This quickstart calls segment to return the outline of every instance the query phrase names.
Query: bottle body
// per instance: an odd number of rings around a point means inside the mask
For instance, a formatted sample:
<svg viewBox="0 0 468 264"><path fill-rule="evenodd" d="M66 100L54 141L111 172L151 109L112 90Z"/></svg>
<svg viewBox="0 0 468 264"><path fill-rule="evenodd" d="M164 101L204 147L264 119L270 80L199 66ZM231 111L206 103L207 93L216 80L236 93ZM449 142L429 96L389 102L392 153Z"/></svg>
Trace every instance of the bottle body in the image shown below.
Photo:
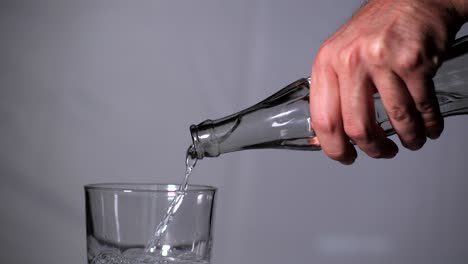
<svg viewBox="0 0 468 264"><path fill-rule="evenodd" d="M194 146L196 151L197 158L210 157L215 157L221 154L240 150L268 148L300 150L320 150L320 144L310 124L309 99L309 86L310 78L303 78L290 84L276 93L255 105L232 115L216 120L207 120L197 125L192 125L190 129ZM433 79L441 112L444 117L455 115L468 114L468 36L456 41L453 47L449 59L445 61ZM379 94L374 94L374 100L376 115L376 121L384 130L388 136L395 133L384 109Z"/></svg>

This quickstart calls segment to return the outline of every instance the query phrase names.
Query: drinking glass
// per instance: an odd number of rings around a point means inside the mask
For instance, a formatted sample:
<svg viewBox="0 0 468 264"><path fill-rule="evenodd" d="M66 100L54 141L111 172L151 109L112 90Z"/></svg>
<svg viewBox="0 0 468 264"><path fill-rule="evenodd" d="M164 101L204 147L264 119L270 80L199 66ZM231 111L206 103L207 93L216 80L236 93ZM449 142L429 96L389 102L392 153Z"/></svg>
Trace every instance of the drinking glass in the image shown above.
<svg viewBox="0 0 468 264"><path fill-rule="evenodd" d="M164 217L169 206L174 198L178 193L179 185L175 184L125 184L110 183L85 185L87 241L87 254L88 264L152 264L163 263L167 264L186 263L195 264L204 263L210 263L212 244L213 226L216 188L210 186L190 185L183 193L183 200L153 251L145 250L148 242L152 239L157 226Z"/></svg>

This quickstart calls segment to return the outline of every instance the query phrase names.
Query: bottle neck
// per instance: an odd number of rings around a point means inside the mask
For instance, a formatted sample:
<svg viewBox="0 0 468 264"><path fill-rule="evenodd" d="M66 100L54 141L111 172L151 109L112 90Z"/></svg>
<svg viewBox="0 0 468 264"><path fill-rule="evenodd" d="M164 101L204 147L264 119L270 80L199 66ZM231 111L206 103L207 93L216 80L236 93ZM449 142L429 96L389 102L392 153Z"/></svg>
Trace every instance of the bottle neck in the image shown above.
<svg viewBox="0 0 468 264"><path fill-rule="evenodd" d="M309 83L307 79L301 79L290 84L286 87L262 101L237 113L215 120L207 120L197 125L192 125L190 128L192 139L199 159L206 157L216 157L221 154L241 150L250 149L273 148L286 148L303 149L304 144L302 139L306 140L313 135L310 125L310 116L308 100L309 88ZM316 146L312 146L306 145L310 148L317 148Z"/></svg>
<svg viewBox="0 0 468 264"><path fill-rule="evenodd" d="M211 120L207 120L197 125L191 125L190 130L195 151L198 159L202 159L206 156L211 157L216 157L220 155L219 145L218 140L214 131L214 122Z"/></svg>

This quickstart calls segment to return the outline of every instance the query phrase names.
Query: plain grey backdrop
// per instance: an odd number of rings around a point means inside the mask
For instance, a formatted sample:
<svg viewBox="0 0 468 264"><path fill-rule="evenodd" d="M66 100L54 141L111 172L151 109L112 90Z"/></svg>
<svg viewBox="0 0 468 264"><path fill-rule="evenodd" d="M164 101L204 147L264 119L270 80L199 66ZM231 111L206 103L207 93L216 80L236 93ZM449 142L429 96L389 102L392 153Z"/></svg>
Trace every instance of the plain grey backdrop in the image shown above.
<svg viewBox="0 0 468 264"><path fill-rule="evenodd" d="M315 54L321 43L358 10L362 0L220 1L3 1L0 5L0 255L1 263L52 263L85 264L86 256L83 184L102 182L181 182L184 170L184 153L190 142L189 125L210 118L218 118L252 105L296 79L308 76ZM421 151L413 152L403 149L394 160L373 160L361 154L354 166L344 166L329 160L320 152L299 152L280 150L243 151L200 161L192 176L191 183L214 185L219 188L215 227L214 264L355 263L466 263L468 259L468 174L467 142L468 117L453 117L446 120L446 130L439 140L429 141Z"/></svg>

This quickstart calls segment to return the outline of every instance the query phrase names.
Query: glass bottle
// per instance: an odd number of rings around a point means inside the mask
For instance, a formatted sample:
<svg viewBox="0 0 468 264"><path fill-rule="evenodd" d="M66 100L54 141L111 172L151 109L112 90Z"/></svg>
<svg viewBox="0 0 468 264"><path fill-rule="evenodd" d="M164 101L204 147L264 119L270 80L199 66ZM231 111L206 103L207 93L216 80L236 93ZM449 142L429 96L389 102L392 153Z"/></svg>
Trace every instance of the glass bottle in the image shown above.
<svg viewBox="0 0 468 264"><path fill-rule="evenodd" d="M310 122L309 101L309 86L310 78L302 78L290 84L276 93L255 105L239 112L217 120L207 120L197 125L191 125L190 130L195 150L193 154L199 159L206 157L216 157L221 154L240 150L269 148L274 149L309 150L320 150L320 146ZM451 48L448 58L439 69L433 79L441 112L444 117L464 114L468 114L468 54L468 35L457 40ZM376 116L376 121L384 130L388 136L395 134L382 104L380 96L376 92L374 96Z"/></svg>

